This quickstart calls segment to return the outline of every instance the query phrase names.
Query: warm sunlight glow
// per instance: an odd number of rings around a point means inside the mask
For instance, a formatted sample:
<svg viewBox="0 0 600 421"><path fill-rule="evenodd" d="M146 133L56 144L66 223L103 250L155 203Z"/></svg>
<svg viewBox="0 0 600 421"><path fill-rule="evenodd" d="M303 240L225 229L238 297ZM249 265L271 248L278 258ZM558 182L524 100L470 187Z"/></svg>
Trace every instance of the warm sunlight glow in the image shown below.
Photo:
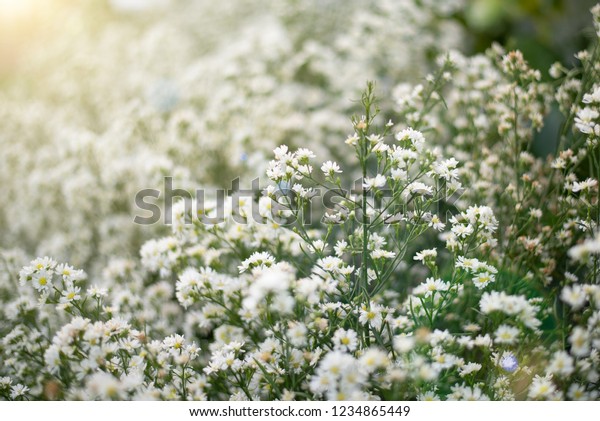
<svg viewBox="0 0 600 421"><path fill-rule="evenodd" d="M33 8L34 2L33 0L0 0L0 16L7 17L20 17L28 13Z"/></svg>

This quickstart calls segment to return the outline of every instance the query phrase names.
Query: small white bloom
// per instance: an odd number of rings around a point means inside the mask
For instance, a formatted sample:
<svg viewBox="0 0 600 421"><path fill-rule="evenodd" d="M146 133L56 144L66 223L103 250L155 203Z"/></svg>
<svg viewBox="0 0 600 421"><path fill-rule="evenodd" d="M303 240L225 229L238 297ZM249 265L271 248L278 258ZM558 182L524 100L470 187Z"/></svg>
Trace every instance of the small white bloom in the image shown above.
<svg viewBox="0 0 600 421"><path fill-rule="evenodd" d="M520 331L518 328L506 325L502 325L495 331L495 342L498 343L509 344L513 344L516 340L520 333Z"/></svg>
<svg viewBox="0 0 600 421"><path fill-rule="evenodd" d="M334 349L343 351L352 352L356 350L358 345L358 341L356 332L352 329L346 330L340 328L333 334L332 340L334 344Z"/></svg>
<svg viewBox="0 0 600 421"><path fill-rule="evenodd" d="M341 173L342 171L337 163L332 161L326 161L321 167L321 171L327 176L332 177L333 175L337 173Z"/></svg>
<svg viewBox="0 0 600 421"><path fill-rule="evenodd" d="M369 190L371 189L383 187L386 183L386 178L384 175L378 174L374 177L367 177L365 178L363 183L363 187Z"/></svg>

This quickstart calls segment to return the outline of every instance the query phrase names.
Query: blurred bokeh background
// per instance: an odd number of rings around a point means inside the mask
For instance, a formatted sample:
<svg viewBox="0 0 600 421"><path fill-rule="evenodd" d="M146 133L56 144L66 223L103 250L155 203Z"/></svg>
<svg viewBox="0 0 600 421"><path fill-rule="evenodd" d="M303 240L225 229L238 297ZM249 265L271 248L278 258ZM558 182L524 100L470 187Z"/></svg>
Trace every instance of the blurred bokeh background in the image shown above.
<svg viewBox="0 0 600 421"><path fill-rule="evenodd" d="M179 188L228 187L235 176L259 177L272 148L282 143L309 146L320 156L344 160L336 146L348 132L348 116L356 109L352 101L367 80L375 80L384 100L398 83L420 81L436 64L436 58L452 48L470 54L484 51L495 41L523 51L525 58L547 78L547 70L554 61L573 62L573 54L589 45L590 9L595 0L235 0L219 2L200 0L0 0L0 248L19 248L32 255L48 254L89 270L110 256L136 256L141 244L165 228L133 225L133 197L141 188L162 188L162 176L171 175Z"/></svg>

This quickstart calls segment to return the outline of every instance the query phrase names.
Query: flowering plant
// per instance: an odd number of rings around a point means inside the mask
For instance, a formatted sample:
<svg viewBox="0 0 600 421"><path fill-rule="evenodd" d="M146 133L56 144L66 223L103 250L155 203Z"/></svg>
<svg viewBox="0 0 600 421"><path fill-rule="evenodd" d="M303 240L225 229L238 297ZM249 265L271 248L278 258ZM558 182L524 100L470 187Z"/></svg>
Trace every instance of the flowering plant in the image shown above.
<svg viewBox="0 0 600 421"><path fill-rule="evenodd" d="M486 54L468 58L454 51L441 57L438 69L419 85L400 84L395 90L396 109L380 108L373 83L368 83L358 102L360 111L351 118L340 161L316 162L316 153L307 147L278 146L266 168L267 186L249 198L236 191L221 200L191 203L185 199L172 206L171 235L146 242L140 249L141 260L113 259L98 276L43 256L18 269L25 257L16 252L2 252L0 336L0 397L7 399L277 399L428 400L597 399L600 376L600 205L598 200L600 117L599 51L596 40L593 50L577 54L583 66L569 71L557 63L550 72L558 87L542 81L542 73L531 68L521 53L495 46ZM544 160L531 149L554 99L566 117L553 157ZM591 10L600 39L600 4Z"/></svg>

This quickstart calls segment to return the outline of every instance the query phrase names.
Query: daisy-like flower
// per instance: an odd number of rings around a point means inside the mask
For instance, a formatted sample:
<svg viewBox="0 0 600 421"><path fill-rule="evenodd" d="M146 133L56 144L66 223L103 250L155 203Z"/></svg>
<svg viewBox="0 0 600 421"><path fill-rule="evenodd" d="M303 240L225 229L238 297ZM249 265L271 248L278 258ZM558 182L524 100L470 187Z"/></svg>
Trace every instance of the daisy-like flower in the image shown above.
<svg viewBox="0 0 600 421"><path fill-rule="evenodd" d="M272 266L275 262L274 257L267 252L254 252L248 259L244 260L240 266L237 266L241 274L251 268L259 267L263 268Z"/></svg>
<svg viewBox="0 0 600 421"><path fill-rule="evenodd" d="M575 124L579 131L585 134L590 134L594 132L595 122L593 121L600 116L599 112L588 107L585 107L578 112L574 120Z"/></svg>
<svg viewBox="0 0 600 421"><path fill-rule="evenodd" d="M575 246L568 250L568 254L570 258L576 261L586 261L590 255L600 255L600 231L598 231L595 236L595 237L587 239L582 243Z"/></svg>
<svg viewBox="0 0 600 421"><path fill-rule="evenodd" d="M502 324L504 325L499 326L495 333L495 342L498 343L509 344L513 344L516 340L520 333L520 331L518 328L506 325Z"/></svg>
<svg viewBox="0 0 600 421"><path fill-rule="evenodd" d="M358 345L358 341L356 332L352 329L346 330L339 328L334 334L332 338L334 345L334 349L342 351L352 352L356 350Z"/></svg>
<svg viewBox="0 0 600 421"><path fill-rule="evenodd" d="M457 260L455 264L456 267L464 269L470 272L474 272L479 270L482 266L481 262L477 259L473 258L466 258L463 256L458 256Z"/></svg>
<svg viewBox="0 0 600 421"><path fill-rule="evenodd" d="M446 225L446 224L442 222L439 218L439 216L434 214L432 216L428 226L433 228L438 231L443 231Z"/></svg>
<svg viewBox="0 0 600 421"><path fill-rule="evenodd" d="M17 399L25 395L29 390L30 389L26 386L21 384L17 384L13 386L12 385L10 395L13 400Z"/></svg>
<svg viewBox="0 0 600 421"><path fill-rule="evenodd" d="M563 351L557 351L553 356L547 369L547 372L556 375L560 377L565 377L569 376L573 373L575 369L574 364L574 360L567 352Z"/></svg>
<svg viewBox="0 0 600 421"><path fill-rule="evenodd" d="M573 285L571 286L566 286L562 289L560 297L562 301L568 304L573 310L577 310L582 308L587 300L587 296L584 288L580 285Z"/></svg>
<svg viewBox="0 0 600 421"><path fill-rule="evenodd" d="M396 134L396 139L400 142L409 141L412 146L419 152L422 150L425 142L425 139L422 133L418 131L411 128L406 129L402 130Z"/></svg>
<svg viewBox="0 0 600 421"><path fill-rule="evenodd" d="M588 334L587 330L579 326L574 327L568 340L571 345L571 354L577 357L584 357L590 354L591 349L590 348L589 334Z"/></svg>
<svg viewBox="0 0 600 421"><path fill-rule="evenodd" d="M417 400L420 401L440 401L440 397L433 391L428 391L426 392L421 394L417 396Z"/></svg>
<svg viewBox="0 0 600 421"><path fill-rule="evenodd" d="M376 260L379 259L390 259L395 257L397 253L389 251L388 251L381 249L376 249L370 252L370 254L372 259Z"/></svg>
<svg viewBox="0 0 600 421"><path fill-rule="evenodd" d="M67 304L72 302L73 301L81 299L80 292L80 288L78 287L71 286L63 291L59 302L62 304Z"/></svg>
<svg viewBox="0 0 600 421"><path fill-rule="evenodd" d="M299 162L304 163L308 162L309 159L312 159L316 157L314 153L310 150L306 148L299 148L296 152L296 156L299 161Z"/></svg>
<svg viewBox="0 0 600 421"><path fill-rule="evenodd" d="M383 140L382 136L378 134L372 134L366 137L366 139L370 141L372 144L376 144L382 142Z"/></svg>
<svg viewBox="0 0 600 421"><path fill-rule="evenodd" d="M412 292L416 295L423 295L426 297L428 297L439 291L445 291L449 290L450 284L443 281L441 279L427 278L425 282L416 287Z"/></svg>
<svg viewBox="0 0 600 421"><path fill-rule="evenodd" d="M363 183L363 187L369 190L376 188L380 188L386 185L386 178L384 175L378 174L374 177L367 177L365 178Z"/></svg>
<svg viewBox="0 0 600 421"><path fill-rule="evenodd" d="M421 182L413 182L406 187L405 193L406 195L427 196L431 196L433 193L433 188Z"/></svg>
<svg viewBox="0 0 600 421"><path fill-rule="evenodd" d="M342 173L341 169L337 163L332 161L327 161L321 166L321 170L326 176L331 177L335 174L338 173Z"/></svg>
<svg viewBox="0 0 600 421"><path fill-rule="evenodd" d="M386 352L376 348L371 348L366 350L360 358L359 361L362 367L366 372L370 373L380 368L384 368L389 364L389 360Z"/></svg>
<svg viewBox="0 0 600 421"><path fill-rule="evenodd" d="M348 247L348 243L344 240L339 240L334 247L334 249L336 256L341 257L346 251Z"/></svg>
<svg viewBox="0 0 600 421"><path fill-rule="evenodd" d="M370 303L369 308L364 307L360 309L359 314L359 322L364 325L368 324L375 329L380 329L383 322L382 310L380 306L374 303Z"/></svg>
<svg viewBox="0 0 600 421"><path fill-rule="evenodd" d="M482 289L484 288L489 284L495 281L495 277L494 274L487 272L482 272L478 274L473 278L473 283L478 289Z"/></svg>
<svg viewBox="0 0 600 421"><path fill-rule="evenodd" d="M582 101L582 102L586 104L595 103L600 104L600 86L597 86L592 93L588 93L584 94Z"/></svg>
<svg viewBox="0 0 600 421"><path fill-rule="evenodd" d="M352 146L358 145L357 144L360 138L359 137L357 133L354 133L350 135L345 139L345 143Z"/></svg>
<svg viewBox="0 0 600 421"><path fill-rule="evenodd" d="M392 168L391 171L391 178L395 181L407 181L408 179L408 175L407 171L402 169Z"/></svg>
<svg viewBox="0 0 600 421"><path fill-rule="evenodd" d="M395 350L399 353L407 353L411 351L414 347L416 343L416 340L414 336L403 335L399 335L394 337L393 345Z"/></svg>
<svg viewBox="0 0 600 421"><path fill-rule="evenodd" d="M418 261L424 262L428 260L435 260L437 256L437 249L426 249L419 252L417 252L413 258L413 260Z"/></svg>
<svg viewBox="0 0 600 421"><path fill-rule="evenodd" d="M478 372L482 367L482 365L477 363L468 363L461 367L459 371L459 376L464 377L472 373Z"/></svg>
<svg viewBox="0 0 600 421"><path fill-rule="evenodd" d="M326 271L333 272L337 272L339 269L343 264L343 260L338 257L330 256L328 256L321 259L318 261L319 265Z"/></svg>
<svg viewBox="0 0 600 421"><path fill-rule="evenodd" d="M44 269L42 269L32 275L32 283L34 288L41 292L51 291L53 284L52 279L53 275L53 271Z"/></svg>
<svg viewBox="0 0 600 421"><path fill-rule="evenodd" d="M556 391L556 387L552 382L550 376L543 377L536 375L533 380L529 388L528 395L529 399L542 399L549 398Z"/></svg>
<svg viewBox="0 0 600 421"><path fill-rule="evenodd" d="M596 188L597 184L598 186L598 181L592 178L587 178L586 180L579 182L574 182L572 187L572 191L575 192L584 192L591 191Z"/></svg>

